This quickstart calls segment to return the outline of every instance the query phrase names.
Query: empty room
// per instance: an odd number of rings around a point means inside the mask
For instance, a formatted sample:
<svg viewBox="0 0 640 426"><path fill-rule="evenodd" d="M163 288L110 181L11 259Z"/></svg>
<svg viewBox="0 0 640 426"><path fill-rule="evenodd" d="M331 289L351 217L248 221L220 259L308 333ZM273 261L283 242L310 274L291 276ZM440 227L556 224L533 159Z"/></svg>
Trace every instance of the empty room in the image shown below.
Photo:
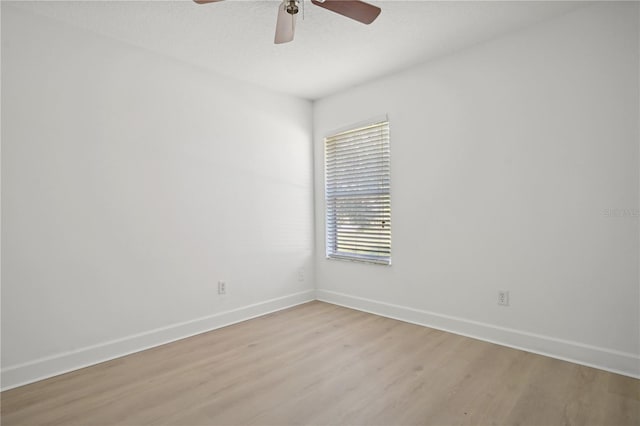
<svg viewBox="0 0 640 426"><path fill-rule="evenodd" d="M342 0L1 1L1 424L6 426L402 425L640 425L640 2L630 1L456 1Z"/></svg>

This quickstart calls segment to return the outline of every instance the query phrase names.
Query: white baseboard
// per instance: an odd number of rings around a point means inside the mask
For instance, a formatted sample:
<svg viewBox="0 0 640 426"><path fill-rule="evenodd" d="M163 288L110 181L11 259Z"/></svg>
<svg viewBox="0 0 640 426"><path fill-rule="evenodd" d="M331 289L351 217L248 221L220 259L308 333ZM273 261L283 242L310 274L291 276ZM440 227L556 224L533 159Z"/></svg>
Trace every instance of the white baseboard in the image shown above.
<svg viewBox="0 0 640 426"><path fill-rule="evenodd" d="M563 360L616 373L640 379L640 357L636 354L622 352L551 337L493 325L465 319L387 303L331 291L318 289L316 293L318 300L355 309L406 322L441 330L468 337Z"/></svg>
<svg viewBox="0 0 640 426"><path fill-rule="evenodd" d="M154 347L226 326L317 299L323 301L403 321L446 331L465 336L580 364L640 379L640 358L636 355L512 329L387 303L326 290L308 290L200 318L80 349L8 367L2 369L0 379L3 391Z"/></svg>
<svg viewBox="0 0 640 426"><path fill-rule="evenodd" d="M54 355L1 369L0 381L3 391L37 381L137 352L209 331L304 303L315 300L315 290L308 290L227 311L204 317L160 328L68 352Z"/></svg>

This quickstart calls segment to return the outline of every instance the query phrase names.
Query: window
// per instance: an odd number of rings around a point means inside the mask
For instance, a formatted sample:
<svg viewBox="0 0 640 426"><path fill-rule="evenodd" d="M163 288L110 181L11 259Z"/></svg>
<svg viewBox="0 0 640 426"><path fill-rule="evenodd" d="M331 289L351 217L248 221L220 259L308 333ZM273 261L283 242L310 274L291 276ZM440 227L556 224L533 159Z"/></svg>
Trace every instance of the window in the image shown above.
<svg viewBox="0 0 640 426"><path fill-rule="evenodd" d="M389 265L391 261L391 215L390 192L390 157L389 124L385 121L341 133L325 138L325 186L326 208L326 249L328 258L344 259Z"/></svg>

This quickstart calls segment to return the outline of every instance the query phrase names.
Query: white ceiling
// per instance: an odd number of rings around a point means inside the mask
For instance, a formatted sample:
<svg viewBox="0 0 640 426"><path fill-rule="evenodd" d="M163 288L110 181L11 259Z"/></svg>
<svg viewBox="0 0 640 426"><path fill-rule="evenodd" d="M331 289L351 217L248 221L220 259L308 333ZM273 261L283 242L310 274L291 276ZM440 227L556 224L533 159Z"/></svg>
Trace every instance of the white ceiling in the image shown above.
<svg viewBox="0 0 640 426"><path fill-rule="evenodd" d="M227 0L219 3L197 5L190 0L168 1L23 1L10 3L22 9L50 17L229 76L274 90L310 99L316 99L355 85L493 38L582 6L583 2L531 1L429 1L369 0L383 9L377 21L368 26L322 9L305 0L305 17L298 20L295 39L291 44L273 45L278 1Z"/></svg>

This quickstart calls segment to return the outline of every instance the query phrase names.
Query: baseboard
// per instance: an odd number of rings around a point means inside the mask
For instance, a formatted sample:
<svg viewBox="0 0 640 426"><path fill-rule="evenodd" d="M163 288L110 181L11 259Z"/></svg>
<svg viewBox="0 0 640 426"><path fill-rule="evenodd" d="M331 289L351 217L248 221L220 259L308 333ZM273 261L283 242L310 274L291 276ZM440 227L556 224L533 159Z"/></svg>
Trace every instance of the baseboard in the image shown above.
<svg viewBox="0 0 640 426"><path fill-rule="evenodd" d="M387 303L326 290L308 290L169 326L84 348L4 368L0 372L0 381L3 391L154 347L274 312L314 300L318 300L452 333L580 364L640 379L640 358L636 355L498 326Z"/></svg>
<svg viewBox="0 0 640 426"><path fill-rule="evenodd" d="M240 322L300 304L315 300L315 290L308 290L227 311L161 328L88 347L35 360L18 365L10 366L1 370L0 382L3 391L30 383L89 366L195 335Z"/></svg>
<svg viewBox="0 0 640 426"><path fill-rule="evenodd" d="M640 378L640 357L637 355L546 336L450 316L354 296L331 291L318 289L316 293L318 300L359 310L399 320L501 345L563 360L636 378Z"/></svg>

